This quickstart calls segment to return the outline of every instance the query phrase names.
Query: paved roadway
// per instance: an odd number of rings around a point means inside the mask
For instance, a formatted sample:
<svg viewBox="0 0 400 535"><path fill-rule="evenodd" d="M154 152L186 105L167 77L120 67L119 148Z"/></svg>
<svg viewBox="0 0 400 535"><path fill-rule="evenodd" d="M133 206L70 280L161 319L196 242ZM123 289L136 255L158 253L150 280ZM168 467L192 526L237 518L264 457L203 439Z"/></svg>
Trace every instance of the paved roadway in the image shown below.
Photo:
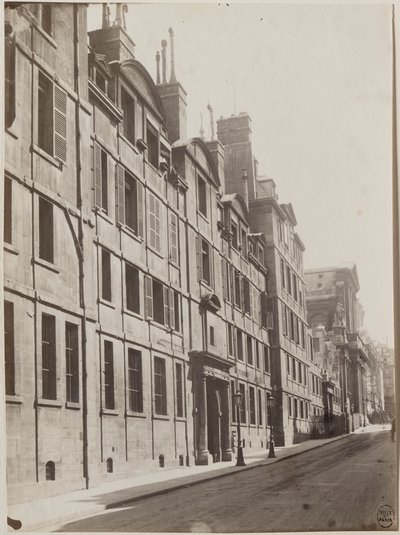
<svg viewBox="0 0 400 535"><path fill-rule="evenodd" d="M391 443L389 432L357 434L271 465L257 468L143 500L76 522L65 525L60 531L105 532L231 532L373 530L381 529L377 522L377 511L381 505L391 505L396 511L396 474L395 445ZM389 530L396 529L395 523Z"/></svg>

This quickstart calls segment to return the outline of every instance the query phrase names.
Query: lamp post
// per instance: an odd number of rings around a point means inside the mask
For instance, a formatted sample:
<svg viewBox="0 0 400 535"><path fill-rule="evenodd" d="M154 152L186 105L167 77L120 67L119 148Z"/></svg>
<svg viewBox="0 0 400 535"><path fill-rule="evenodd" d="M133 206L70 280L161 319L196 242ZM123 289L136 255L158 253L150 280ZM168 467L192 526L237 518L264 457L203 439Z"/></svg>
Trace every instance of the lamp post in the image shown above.
<svg viewBox="0 0 400 535"><path fill-rule="evenodd" d="M366 406L367 398L365 397L362 398L363 402L363 427L366 427Z"/></svg>
<svg viewBox="0 0 400 535"><path fill-rule="evenodd" d="M354 410L355 406L354 403L351 403L351 410L352 426L352 432L354 432L355 431L354 426Z"/></svg>
<svg viewBox="0 0 400 535"><path fill-rule="evenodd" d="M273 415L274 399L272 395L267 395L267 407L271 410L269 411L270 415L270 434L269 451L268 458L275 458L274 444L273 429Z"/></svg>
<svg viewBox="0 0 400 535"><path fill-rule="evenodd" d="M238 438L237 457L237 461L236 466L245 466L245 464L243 456L243 451L241 438L240 417L240 409L242 401L242 395L240 391L236 391L234 395L236 408L237 410L237 432Z"/></svg>

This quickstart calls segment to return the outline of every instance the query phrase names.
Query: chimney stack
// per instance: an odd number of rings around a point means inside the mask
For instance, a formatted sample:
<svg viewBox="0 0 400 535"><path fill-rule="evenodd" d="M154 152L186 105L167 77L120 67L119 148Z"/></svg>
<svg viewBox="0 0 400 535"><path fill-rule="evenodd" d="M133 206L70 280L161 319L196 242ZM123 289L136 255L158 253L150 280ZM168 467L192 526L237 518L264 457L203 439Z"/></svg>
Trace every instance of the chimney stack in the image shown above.
<svg viewBox="0 0 400 535"><path fill-rule="evenodd" d="M166 52L167 42L166 40L162 40L161 42L162 50L161 54L162 56L162 82L163 84L167 83L166 80Z"/></svg>
<svg viewBox="0 0 400 535"><path fill-rule="evenodd" d="M156 82L158 86L160 83L160 53L161 52L157 51L156 56L156 77L157 75Z"/></svg>
<svg viewBox="0 0 400 535"><path fill-rule="evenodd" d="M110 9L108 3L103 3L102 6L102 29L105 29L110 27Z"/></svg>
<svg viewBox="0 0 400 535"><path fill-rule="evenodd" d="M116 17L114 22L114 26L122 26L122 4L117 4L116 7Z"/></svg>
<svg viewBox="0 0 400 535"><path fill-rule="evenodd" d="M177 81L175 73L175 67L174 46L174 33L172 28L169 28L170 39L171 47L171 66L170 79L169 83L174 83Z"/></svg>
<svg viewBox="0 0 400 535"><path fill-rule="evenodd" d="M213 114L213 110L209 102L207 108L209 110L210 116L211 134L211 141L214 141L215 137L214 123Z"/></svg>
<svg viewBox="0 0 400 535"><path fill-rule="evenodd" d="M249 207L249 203L248 184L248 180L247 169L243 168L242 171L243 191L243 199L247 208Z"/></svg>

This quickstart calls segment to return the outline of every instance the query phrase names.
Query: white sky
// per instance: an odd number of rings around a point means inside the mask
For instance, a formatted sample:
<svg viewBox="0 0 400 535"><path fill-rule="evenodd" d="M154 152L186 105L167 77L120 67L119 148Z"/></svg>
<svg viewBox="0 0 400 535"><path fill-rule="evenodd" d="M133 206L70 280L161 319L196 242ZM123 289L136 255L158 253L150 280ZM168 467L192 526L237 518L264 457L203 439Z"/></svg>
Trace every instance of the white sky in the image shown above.
<svg viewBox="0 0 400 535"><path fill-rule="evenodd" d="M130 4L127 16L127 30L136 45L136 59L142 62L155 80L155 54L163 38L168 40L168 68L169 64L169 27L173 27L175 35L176 74L188 94L188 135L198 135L202 112L207 136L211 135L206 103L212 103L215 119L245 110L252 116L253 148L259 163L259 173L275 178L280 202L292 202L298 222L297 230L305 245L305 267L321 267L352 261L357 263L361 289L358 295L365 309L365 326L373 338L393 345L391 191L391 9L388 5L246 5ZM101 6L89 7L89 30L101 26ZM236 88L236 109L234 109L234 84Z"/></svg>

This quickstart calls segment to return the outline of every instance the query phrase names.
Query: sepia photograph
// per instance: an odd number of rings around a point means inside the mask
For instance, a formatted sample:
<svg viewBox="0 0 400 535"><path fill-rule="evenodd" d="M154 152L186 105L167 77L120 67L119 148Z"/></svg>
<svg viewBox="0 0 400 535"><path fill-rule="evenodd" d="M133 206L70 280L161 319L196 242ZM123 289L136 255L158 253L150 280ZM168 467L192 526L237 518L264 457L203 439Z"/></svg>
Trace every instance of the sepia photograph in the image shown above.
<svg viewBox="0 0 400 535"><path fill-rule="evenodd" d="M2 270L1 369L1 497L5 531L14 532L252 533L398 531L399 480L396 378L400 336L398 180L397 173L397 90L400 68L400 9L391 3L335 2L314 3L119 2L3 2L3 102Z"/></svg>

